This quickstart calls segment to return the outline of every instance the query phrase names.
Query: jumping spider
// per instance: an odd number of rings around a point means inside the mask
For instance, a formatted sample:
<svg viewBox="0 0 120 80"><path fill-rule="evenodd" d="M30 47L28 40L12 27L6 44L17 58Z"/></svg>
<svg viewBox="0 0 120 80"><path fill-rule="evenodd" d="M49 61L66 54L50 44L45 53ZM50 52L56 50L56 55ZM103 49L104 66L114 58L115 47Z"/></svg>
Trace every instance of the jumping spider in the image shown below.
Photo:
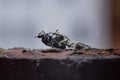
<svg viewBox="0 0 120 80"><path fill-rule="evenodd" d="M39 38L41 38L43 43L48 46L53 47L51 48L65 49L66 49L66 47L74 49L90 49L90 46L83 44L79 42L75 43L76 42L71 42L69 38L66 36L59 33L57 29L55 32L46 33L43 31L42 31L38 34L39 35L34 37Z"/></svg>

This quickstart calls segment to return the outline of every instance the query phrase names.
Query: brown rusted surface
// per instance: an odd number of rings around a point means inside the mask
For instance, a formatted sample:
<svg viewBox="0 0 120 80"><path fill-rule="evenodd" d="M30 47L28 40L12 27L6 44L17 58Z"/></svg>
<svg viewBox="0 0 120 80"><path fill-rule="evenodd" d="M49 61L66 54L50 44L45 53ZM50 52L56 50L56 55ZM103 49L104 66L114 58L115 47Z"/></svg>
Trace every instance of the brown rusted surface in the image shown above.
<svg viewBox="0 0 120 80"><path fill-rule="evenodd" d="M2 52L1 50L0 54L1 53L0 55L3 56L8 57L23 58L28 58L43 57L60 57L71 56L75 55L73 56L77 55L75 56L86 55L92 55L103 56L103 57L107 56L111 56L111 55L115 56L119 56L120 54L120 49L111 49L113 48L109 49L88 49L74 50L68 49L64 50L52 49L39 49L41 50L36 49L30 50L31 49L19 48L10 48L12 49L5 50Z"/></svg>
<svg viewBox="0 0 120 80"><path fill-rule="evenodd" d="M1 49L0 54L0 80L120 80L120 56L119 58L120 53L120 49L98 49L80 50L72 50L68 49L64 50L52 49L47 49L43 50L43 49L40 50L36 49L32 50L23 48L11 48L13 49L4 50L6 49Z"/></svg>

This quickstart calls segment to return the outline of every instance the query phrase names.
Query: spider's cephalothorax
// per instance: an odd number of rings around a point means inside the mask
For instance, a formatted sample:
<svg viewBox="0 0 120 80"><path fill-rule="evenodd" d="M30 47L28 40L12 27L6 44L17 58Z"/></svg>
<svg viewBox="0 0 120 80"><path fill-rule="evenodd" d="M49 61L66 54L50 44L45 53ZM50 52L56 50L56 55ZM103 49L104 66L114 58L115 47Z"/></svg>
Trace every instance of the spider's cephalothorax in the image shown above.
<svg viewBox="0 0 120 80"><path fill-rule="evenodd" d="M38 34L39 35L35 37L40 38L41 38L43 43L47 45L48 46L56 48L65 49L67 45L68 46L71 46L67 44L69 43L69 39L65 36L61 34L60 35L57 29L56 32L45 33L44 31L43 31Z"/></svg>

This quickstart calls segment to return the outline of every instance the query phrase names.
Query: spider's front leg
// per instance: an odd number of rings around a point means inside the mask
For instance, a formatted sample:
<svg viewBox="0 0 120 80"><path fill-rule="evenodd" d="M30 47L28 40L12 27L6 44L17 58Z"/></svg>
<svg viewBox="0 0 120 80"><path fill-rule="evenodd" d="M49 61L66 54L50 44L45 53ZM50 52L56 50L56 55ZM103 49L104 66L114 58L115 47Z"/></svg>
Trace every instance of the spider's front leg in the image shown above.
<svg viewBox="0 0 120 80"><path fill-rule="evenodd" d="M55 34L59 34L58 30L59 32L58 28L55 32L52 33Z"/></svg>

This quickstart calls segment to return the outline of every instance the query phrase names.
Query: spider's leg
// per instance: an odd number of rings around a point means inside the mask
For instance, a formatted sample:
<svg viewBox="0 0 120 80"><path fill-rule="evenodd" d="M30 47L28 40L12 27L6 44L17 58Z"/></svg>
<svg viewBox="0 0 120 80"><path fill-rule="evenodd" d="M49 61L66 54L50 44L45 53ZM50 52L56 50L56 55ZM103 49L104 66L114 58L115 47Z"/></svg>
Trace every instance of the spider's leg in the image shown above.
<svg viewBox="0 0 120 80"><path fill-rule="evenodd" d="M59 35L61 34L58 32L59 30L58 29L53 33Z"/></svg>
<svg viewBox="0 0 120 80"><path fill-rule="evenodd" d="M70 48L73 48L74 44L75 43L71 42L71 40L66 36L64 36L64 38L66 42L66 46Z"/></svg>
<svg viewBox="0 0 120 80"><path fill-rule="evenodd" d="M59 30L58 29L54 32L57 33Z"/></svg>
<svg viewBox="0 0 120 80"><path fill-rule="evenodd" d="M44 33L46 32L42 30L43 34Z"/></svg>
<svg viewBox="0 0 120 80"><path fill-rule="evenodd" d="M51 37L52 37L56 34L57 35L59 35L58 29L54 32L50 32L51 35L52 33Z"/></svg>
<svg viewBox="0 0 120 80"><path fill-rule="evenodd" d="M62 44L66 44L68 42L66 40L62 40L58 43Z"/></svg>
<svg viewBox="0 0 120 80"><path fill-rule="evenodd" d="M66 40L63 40L59 42L59 45L63 46L62 45L66 46L70 48L71 47L73 47L73 45L68 42L70 41Z"/></svg>

